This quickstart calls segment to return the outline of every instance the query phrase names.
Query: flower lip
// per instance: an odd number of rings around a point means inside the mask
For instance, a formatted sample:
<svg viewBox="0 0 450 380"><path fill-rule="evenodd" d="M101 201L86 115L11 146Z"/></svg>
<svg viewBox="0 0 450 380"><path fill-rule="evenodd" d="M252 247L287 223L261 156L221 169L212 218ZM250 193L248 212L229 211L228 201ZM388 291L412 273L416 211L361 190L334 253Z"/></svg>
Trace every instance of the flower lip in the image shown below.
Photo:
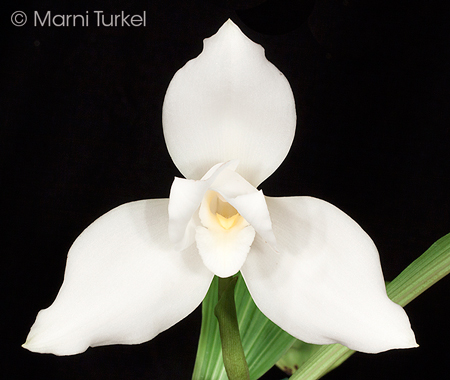
<svg viewBox="0 0 450 380"><path fill-rule="evenodd" d="M245 261L248 253L255 237L255 230L238 212L235 208L231 205L218 193L212 190L208 190L203 199L199 211L199 216L201 223L196 229L195 239L199 254L202 258L204 263L212 272L220 277L228 277L237 273Z"/></svg>

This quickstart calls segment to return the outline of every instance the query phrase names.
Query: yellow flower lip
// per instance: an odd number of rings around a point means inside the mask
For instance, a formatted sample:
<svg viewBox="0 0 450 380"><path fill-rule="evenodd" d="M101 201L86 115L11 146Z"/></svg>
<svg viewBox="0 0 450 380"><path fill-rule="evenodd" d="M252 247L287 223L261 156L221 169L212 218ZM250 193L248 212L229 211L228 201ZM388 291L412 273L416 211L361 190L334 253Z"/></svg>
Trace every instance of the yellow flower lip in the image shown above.
<svg viewBox="0 0 450 380"><path fill-rule="evenodd" d="M216 213L217 221L218 219L219 223L224 229L229 230L236 222L236 221L240 215L237 213L232 216L227 218L222 215L218 213Z"/></svg>

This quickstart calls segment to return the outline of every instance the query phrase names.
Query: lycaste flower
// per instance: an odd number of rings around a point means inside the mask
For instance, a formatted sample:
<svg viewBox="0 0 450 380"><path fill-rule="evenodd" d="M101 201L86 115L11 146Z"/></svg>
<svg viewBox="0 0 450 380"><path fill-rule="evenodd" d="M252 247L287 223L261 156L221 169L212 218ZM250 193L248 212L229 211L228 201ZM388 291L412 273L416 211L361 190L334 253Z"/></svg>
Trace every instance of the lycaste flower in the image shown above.
<svg viewBox="0 0 450 380"><path fill-rule="evenodd" d="M98 219L79 236L69 251L64 282L54 303L39 313L23 347L32 351L68 355L83 352L90 346L117 344L134 344L148 341L192 312L202 302L214 275L226 278L240 271L256 304L269 319L300 340L318 344L340 343L356 350L373 353L391 349L417 346L406 312L387 298L377 250L369 236L348 216L327 202L309 197L266 198L256 187L277 169L287 154L292 143L296 122L295 104L289 84L283 75L265 58L263 49L248 39L232 21L227 21L214 36L206 40L202 54L177 72L167 90L163 110L163 127L168 150L177 167L188 179L175 178L169 199L142 200L119 206Z"/></svg>

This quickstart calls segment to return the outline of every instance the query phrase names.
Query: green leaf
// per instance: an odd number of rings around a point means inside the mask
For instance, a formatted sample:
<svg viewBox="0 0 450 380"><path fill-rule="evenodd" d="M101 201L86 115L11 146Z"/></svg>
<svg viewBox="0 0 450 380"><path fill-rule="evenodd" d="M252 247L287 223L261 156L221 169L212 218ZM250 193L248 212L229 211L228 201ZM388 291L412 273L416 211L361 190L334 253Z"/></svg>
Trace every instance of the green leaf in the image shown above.
<svg viewBox="0 0 450 380"><path fill-rule="evenodd" d="M257 379L267 372L292 345L295 339L264 316L254 303L240 274L235 289L235 297L237 316L242 343L248 366L251 380ZM202 325L193 376L193 380L228 380L223 363L222 351L217 320L214 315L214 311L218 298L218 279L215 277L202 306Z"/></svg>
<svg viewBox="0 0 450 380"><path fill-rule="evenodd" d="M297 339L286 353L276 364L279 368L285 372L286 374L291 375L303 365L307 361L309 357L316 353L322 346L313 344L306 343Z"/></svg>
<svg viewBox="0 0 450 380"><path fill-rule="evenodd" d="M406 305L434 284L450 273L450 233L437 241L423 254L411 264L392 281L387 285L387 294L393 301L402 306Z"/></svg>
<svg viewBox="0 0 450 380"><path fill-rule="evenodd" d="M386 287L388 296L395 302L402 306L406 305L411 301L445 276L450 272L450 234L447 234L436 242L424 253L412 263L391 282ZM290 380L317 380L349 358L355 352L339 344L321 346L315 353L308 358L302 367L291 376Z"/></svg>
<svg viewBox="0 0 450 380"><path fill-rule="evenodd" d="M215 276L209 290L202 304L202 324L193 376L193 380L205 380L210 379L227 380L222 357L222 351L217 320L213 313L218 300L218 278Z"/></svg>

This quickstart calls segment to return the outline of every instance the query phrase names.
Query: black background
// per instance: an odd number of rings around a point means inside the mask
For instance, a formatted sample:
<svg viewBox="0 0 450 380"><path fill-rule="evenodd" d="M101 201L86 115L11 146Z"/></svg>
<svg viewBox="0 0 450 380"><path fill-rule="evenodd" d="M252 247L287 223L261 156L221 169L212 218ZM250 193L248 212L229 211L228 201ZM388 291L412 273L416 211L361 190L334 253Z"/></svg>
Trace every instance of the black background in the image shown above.
<svg viewBox="0 0 450 380"><path fill-rule="evenodd" d="M91 1L87 2L43 1L16 1L3 5L1 24L1 143L2 277L2 374L9 379L189 379L193 367L200 324L200 310L148 343L140 345L100 347L72 357L34 354L20 348L38 311L52 302L62 282L67 251L78 234L98 216L125 202L146 198L167 197L174 175L179 175L167 152L162 135L161 109L165 91L174 73L202 50L202 39L211 36L230 16L253 41L263 44L267 56L288 78L297 101L298 127L295 141L285 162L261 187L268 196L309 195L328 200L352 216L371 236L378 246L386 279L391 280L436 240L450 231L449 181L450 101L450 3L446 1L422 1L394 2L318 0L310 3L258 1ZM357 354L325 378L332 379L406 379L439 378L449 373L449 319L448 300L450 281L447 277L406 307L420 348L412 350L397 350L377 355ZM147 27L36 27L31 20L34 10L56 14L78 14L101 9L106 13L147 13ZM24 10L30 18L24 27L14 27L9 20L13 11ZM264 379L282 379L283 373L273 368Z"/></svg>

